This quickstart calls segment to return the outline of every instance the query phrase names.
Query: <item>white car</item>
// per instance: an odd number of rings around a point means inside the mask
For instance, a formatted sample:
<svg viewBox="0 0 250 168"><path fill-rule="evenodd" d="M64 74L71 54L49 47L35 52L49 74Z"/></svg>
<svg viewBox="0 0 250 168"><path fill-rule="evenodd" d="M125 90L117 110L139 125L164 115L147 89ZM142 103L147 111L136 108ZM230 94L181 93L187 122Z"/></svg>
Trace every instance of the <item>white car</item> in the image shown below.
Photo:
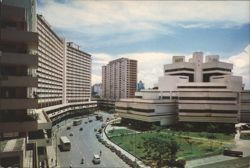
<svg viewBox="0 0 250 168"><path fill-rule="evenodd" d="M94 155L93 160L92 160L94 164L100 164L101 163L100 156L95 154Z"/></svg>

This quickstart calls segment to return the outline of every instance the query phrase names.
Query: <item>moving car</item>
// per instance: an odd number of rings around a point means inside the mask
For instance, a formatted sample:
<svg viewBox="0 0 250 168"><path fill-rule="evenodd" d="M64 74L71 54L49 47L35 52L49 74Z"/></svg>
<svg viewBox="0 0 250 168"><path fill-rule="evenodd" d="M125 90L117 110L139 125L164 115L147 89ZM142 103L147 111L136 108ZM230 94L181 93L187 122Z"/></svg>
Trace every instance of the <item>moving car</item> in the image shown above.
<svg viewBox="0 0 250 168"><path fill-rule="evenodd" d="M95 154L94 155L92 162L95 164L100 164L101 163L100 156Z"/></svg>

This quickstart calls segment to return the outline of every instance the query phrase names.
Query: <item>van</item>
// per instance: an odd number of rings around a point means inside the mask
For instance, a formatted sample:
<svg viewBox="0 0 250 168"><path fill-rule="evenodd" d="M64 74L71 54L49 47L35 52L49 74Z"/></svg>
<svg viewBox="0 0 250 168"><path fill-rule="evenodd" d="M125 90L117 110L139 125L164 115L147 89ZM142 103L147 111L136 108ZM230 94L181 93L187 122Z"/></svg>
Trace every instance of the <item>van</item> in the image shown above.
<svg viewBox="0 0 250 168"><path fill-rule="evenodd" d="M92 160L94 164L100 164L101 163L100 156L95 154L94 155L93 160Z"/></svg>

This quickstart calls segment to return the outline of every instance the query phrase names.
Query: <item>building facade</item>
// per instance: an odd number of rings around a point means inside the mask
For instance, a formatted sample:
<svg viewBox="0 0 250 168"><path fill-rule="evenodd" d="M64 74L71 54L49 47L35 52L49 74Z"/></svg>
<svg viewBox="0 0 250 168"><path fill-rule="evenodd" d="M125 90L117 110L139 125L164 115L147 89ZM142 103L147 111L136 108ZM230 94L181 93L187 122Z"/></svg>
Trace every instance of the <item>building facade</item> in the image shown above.
<svg viewBox="0 0 250 168"><path fill-rule="evenodd" d="M146 122L157 123L163 125L169 125L178 122L187 123L207 123L228 124L230 128L234 128L234 124L240 122L250 122L249 117L250 111L248 99L249 95L247 91L244 91L244 86L242 83L242 77L232 75L232 71L233 65L229 63L221 62L220 63L218 55L212 55L206 56L205 62L203 62L203 52L195 52L188 62L185 62L185 56L173 56L172 64L168 64L164 65L164 76L159 78L157 86L154 90L144 90L135 94L137 99L122 99L115 104L116 110L123 119L129 119ZM149 101L161 101L161 105L166 107L162 109L161 116L153 118L154 115L156 115L157 107L153 108L151 112L142 111L150 105ZM139 104L143 104L144 105L133 109L133 106ZM169 114L173 114L172 120L169 120ZM162 101L168 99L168 102ZM173 106L169 105L170 101Z"/></svg>
<svg viewBox="0 0 250 168"><path fill-rule="evenodd" d="M139 83L137 83L137 89L136 87L137 90L135 91L140 91L144 89L145 89L144 84L140 79Z"/></svg>
<svg viewBox="0 0 250 168"><path fill-rule="evenodd" d="M98 84L94 84L92 87L92 96L102 96L102 84L100 83Z"/></svg>
<svg viewBox="0 0 250 168"><path fill-rule="evenodd" d="M52 30L50 26L42 15L37 15L37 30L39 35L38 54L38 70L37 68L38 81L37 96L38 98L39 108L49 107L50 106L62 104L63 100L63 89L64 61L65 54L64 51L64 41L56 35L56 33Z"/></svg>
<svg viewBox="0 0 250 168"><path fill-rule="evenodd" d="M12 0L4 0L0 2L0 22L1 20L0 35L0 147L0 167L28 167L37 168L39 164L42 167L47 167L48 159L47 147L51 145L52 131L51 133L52 124L55 124L69 117L80 115L87 114L97 106L95 101L90 101L90 96L91 90L90 86L91 80L91 55L88 54L75 47L58 36L52 29L48 22L44 19L42 15L36 15L36 0L22 0L18 1Z"/></svg>
<svg viewBox="0 0 250 168"><path fill-rule="evenodd" d="M0 153L0 166L7 167L28 167L37 168L40 161L43 162L46 152L45 150L46 146L51 144L50 137L51 136L50 131L52 124L46 113L35 111L38 107L38 101L36 95L36 91L38 84L38 78L36 72L38 65L37 48L38 50L38 33L36 33L36 20L32 15L35 10L36 2L32 0L16 1L0 1L1 14L0 18L1 22L0 47L0 142L1 146Z"/></svg>
<svg viewBox="0 0 250 168"><path fill-rule="evenodd" d="M102 67L102 73L103 95L102 93L103 98L108 99L112 99L117 100L121 98L129 98L134 97L134 94L136 90L137 76L137 62L136 60L132 60L125 58L121 58L116 60L111 61L108 65Z"/></svg>
<svg viewBox="0 0 250 168"><path fill-rule="evenodd" d="M80 47L72 42L68 42L67 44L66 55L66 103L84 102L89 100L91 96L91 55L84 52L80 50Z"/></svg>

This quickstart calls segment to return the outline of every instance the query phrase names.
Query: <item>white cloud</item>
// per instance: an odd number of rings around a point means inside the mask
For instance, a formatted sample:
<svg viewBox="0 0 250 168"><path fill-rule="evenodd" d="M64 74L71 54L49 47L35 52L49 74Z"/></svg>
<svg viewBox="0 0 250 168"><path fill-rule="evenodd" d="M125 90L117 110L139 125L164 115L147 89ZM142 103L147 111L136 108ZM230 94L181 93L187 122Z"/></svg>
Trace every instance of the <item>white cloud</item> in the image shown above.
<svg viewBox="0 0 250 168"><path fill-rule="evenodd" d="M250 22L249 17L249 9L250 1L175 1L142 1L144 2L136 1L67 1L67 4L60 3L53 0L48 0L38 7L38 11L55 27L61 29L67 29L81 33L86 34L90 37L96 36L97 37L108 35L120 34L120 38L111 40L107 45L112 42L116 42L120 40L124 43L124 39L122 35L129 32L129 42L137 42L141 40L136 34L140 32L141 37L146 34L148 40L158 34L170 34L174 33L167 29L165 25L171 25L180 26L186 28L207 28L216 26L221 27L229 27L241 25Z"/></svg>
<svg viewBox="0 0 250 168"><path fill-rule="evenodd" d="M145 87L151 87L154 85L153 84L157 83L158 79L159 76L163 76L163 65L166 64L171 63L172 57L174 55L182 55L184 54L176 53L171 53L151 52L147 52L145 53L132 53L122 54L114 56L106 54L93 54L94 59L93 60L93 70L94 78L100 80L92 80L92 84L101 82L101 66L106 64L110 61L116 58L120 58L122 57L137 60L138 62L138 80L142 80L145 84ZM96 77L99 76L98 78Z"/></svg>
<svg viewBox="0 0 250 168"><path fill-rule="evenodd" d="M234 75L242 76L243 78L243 82L245 85L245 89L250 89L250 45L248 45L243 51L236 55L232 56L227 59L228 62L233 63L234 67L233 72Z"/></svg>
<svg viewBox="0 0 250 168"><path fill-rule="evenodd" d="M189 54L183 53L172 53L152 52L146 52L142 53L130 53L117 55L115 56L107 54L100 53L96 54L93 54L93 77L92 84L101 82L101 66L106 64L110 61L114 59L123 57L138 60L138 80L142 80L145 84L146 88L151 87L158 81L158 77L163 75L163 65L168 64L172 62L172 56L177 55L182 55L186 56L186 62L190 58L192 54L188 53ZM220 60L226 62L234 64L233 75L242 76L244 85L246 89L250 89L250 44L243 51L236 55ZM212 53L206 53L203 55L208 55Z"/></svg>

